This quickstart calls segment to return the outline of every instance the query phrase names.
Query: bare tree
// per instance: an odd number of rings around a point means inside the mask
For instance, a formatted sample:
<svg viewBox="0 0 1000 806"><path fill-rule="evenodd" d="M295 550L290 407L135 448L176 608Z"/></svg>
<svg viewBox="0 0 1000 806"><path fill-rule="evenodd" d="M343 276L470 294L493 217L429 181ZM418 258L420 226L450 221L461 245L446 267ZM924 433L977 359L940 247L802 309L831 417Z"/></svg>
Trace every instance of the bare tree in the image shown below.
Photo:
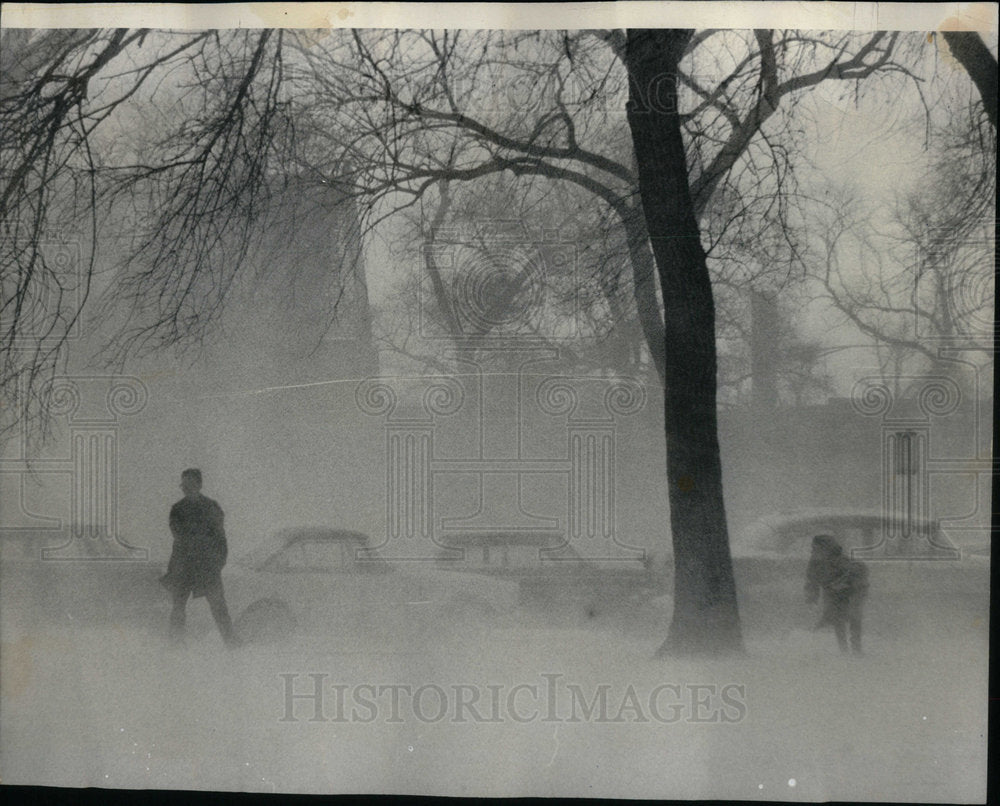
<svg viewBox="0 0 1000 806"><path fill-rule="evenodd" d="M440 181L469 181L495 172L575 183L613 211L625 233L637 314L651 355L662 379L663 327L652 256L636 196L637 177L631 160L618 155L632 153L620 111L626 92L621 60L625 41L622 32L355 32L349 42L332 36L320 43L306 42L301 48L314 91L306 100L314 119L315 147L306 160L318 172L347 161L356 167L355 186L370 199L394 195L399 204L413 203ZM713 193L742 159L773 166L774 154L749 154L748 149L783 100L827 80L860 80L880 71L903 70L891 60L897 35L806 37L790 31L783 34L704 31L692 37L687 53L731 51L737 67L705 66L714 79L722 71L714 87L688 76L694 108L683 116L696 173L691 189L699 218ZM831 54L825 62L816 49ZM494 107L502 98L503 115Z"/></svg>
<svg viewBox="0 0 1000 806"><path fill-rule="evenodd" d="M251 240L247 236L263 206L276 157L285 153L290 122L282 92L281 32L213 31L180 34L118 29L4 33L4 61L19 66L5 75L0 100L0 155L6 168L0 189L0 268L3 278L0 384L4 390L4 428L44 416L39 383L54 371L85 308L95 274L94 261L102 218L109 217L134 234L126 264L132 272L114 287L116 301L131 304L131 326L117 344L124 353L197 339L213 319ZM122 149L116 139L127 140L128 115L149 93L160 97L163 136L153 143ZM81 220L86 226L82 240L83 266L70 277L46 260L44 244ZM164 93L162 81L171 74L185 78Z"/></svg>
<svg viewBox="0 0 1000 806"><path fill-rule="evenodd" d="M876 214L845 188L831 194L821 221L817 220L819 251L814 261L825 298L860 332L874 341L896 373L905 365L927 369L939 365L941 347L958 347L989 352L992 329L995 234L995 128L978 123L976 111L967 105L963 121L961 109L950 115L946 130L936 133L932 146L935 153L917 189L900 198L883 226Z"/></svg>
<svg viewBox="0 0 1000 806"><path fill-rule="evenodd" d="M426 193L417 206L403 215L408 224L399 238L419 260L426 281L423 288L409 289L399 303L412 306L418 293L423 316L412 324L425 329L424 335L446 337L425 339L426 366L436 372L449 360L445 354L457 347L465 354L497 335L556 350L564 367L575 372L644 374L651 369L644 361L642 336L631 305L630 275L620 229L607 219L607 212L588 203L587 193L570 182L523 183L498 174L460 183L441 182L436 194ZM480 357L494 363L499 354L487 352ZM388 349L415 357L411 350L401 351L391 342ZM395 336L411 340L396 327Z"/></svg>

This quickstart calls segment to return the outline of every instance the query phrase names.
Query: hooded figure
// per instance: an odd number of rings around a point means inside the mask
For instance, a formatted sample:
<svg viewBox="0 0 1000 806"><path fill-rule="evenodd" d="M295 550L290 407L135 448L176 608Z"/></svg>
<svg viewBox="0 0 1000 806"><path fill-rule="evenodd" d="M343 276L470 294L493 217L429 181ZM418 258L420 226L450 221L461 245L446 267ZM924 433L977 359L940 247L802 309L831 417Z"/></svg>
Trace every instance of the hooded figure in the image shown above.
<svg viewBox="0 0 1000 806"><path fill-rule="evenodd" d="M862 606L868 591L868 574L866 566L845 556L839 543L830 535L817 535L812 542L812 553L807 570L805 590L807 602L815 603L822 589L825 608L815 629L830 625L834 627L839 647L843 652L848 650L848 628L850 633L850 648L857 654L861 654Z"/></svg>
<svg viewBox="0 0 1000 806"><path fill-rule="evenodd" d="M201 472L196 469L188 469L181 474L181 486L186 496L172 506L168 522L174 539L167 572L159 581L172 593L173 609L170 622L172 638L179 639L184 627L186 602L189 596L206 597L219 630L227 644L235 644L231 621L224 597L221 574L227 558L228 550L224 527L224 512L215 501L201 494Z"/></svg>

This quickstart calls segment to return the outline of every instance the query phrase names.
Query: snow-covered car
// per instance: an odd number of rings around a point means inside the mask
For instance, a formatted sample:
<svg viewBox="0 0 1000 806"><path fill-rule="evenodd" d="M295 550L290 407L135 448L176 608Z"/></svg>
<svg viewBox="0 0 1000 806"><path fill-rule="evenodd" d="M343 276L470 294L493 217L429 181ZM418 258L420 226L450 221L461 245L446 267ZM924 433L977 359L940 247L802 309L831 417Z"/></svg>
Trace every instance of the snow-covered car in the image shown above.
<svg viewBox="0 0 1000 806"><path fill-rule="evenodd" d="M42 536L31 532L4 534L0 540L0 613L5 627L14 624L67 627L72 629L96 626L149 629L162 629L169 609L169 597L158 581L165 569L162 565L142 560L123 559L122 545L101 533L84 531L84 536L75 538Z"/></svg>
<svg viewBox="0 0 1000 806"><path fill-rule="evenodd" d="M668 567L637 558L626 558L597 560L581 556L558 532L536 531L492 531L449 535L441 540L444 547L437 552L436 567L457 576L470 575L516 582L519 593L519 603L522 608L588 619L634 606L638 602L661 595L670 589L671 574Z"/></svg>
<svg viewBox="0 0 1000 806"><path fill-rule="evenodd" d="M810 554L812 537L821 534L831 535L841 544L845 552L857 559L894 561L905 560L922 561L955 560L974 556L981 548L973 537L960 546L943 528L938 520L926 519L906 520L878 512L825 509L805 509L772 514L756 521L733 541L732 550L736 566L748 572L763 574L778 572L785 574L792 570L790 564L803 573Z"/></svg>
<svg viewBox="0 0 1000 806"><path fill-rule="evenodd" d="M368 536L360 532L317 527L284 528L231 564L223 574L230 608L237 615L236 626L246 637L267 640L291 634L328 635L344 630L361 631L368 638L404 633L428 625L438 625L515 608L517 601L517 587L510 582L458 579L434 570L428 562L388 562L380 553Z"/></svg>
<svg viewBox="0 0 1000 806"><path fill-rule="evenodd" d="M886 615L895 608L902 612L910 606L904 603L912 599L917 609L934 610L936 601L946 598L952 608L965 601L970 612L978 612L982 590L989 590L989 562L988 541L984 549L974 531L957 540L935 520L916 520L907 524L878 512L815 509L776 513L760 519L738 534L731 545L741 610L747 622L773 623L814 618L814 612L804 606L803 588L814 535L824 534L835 537L848 555L865 562L869 570L871 606L882 612L883 622L892 622Z"/></svg>

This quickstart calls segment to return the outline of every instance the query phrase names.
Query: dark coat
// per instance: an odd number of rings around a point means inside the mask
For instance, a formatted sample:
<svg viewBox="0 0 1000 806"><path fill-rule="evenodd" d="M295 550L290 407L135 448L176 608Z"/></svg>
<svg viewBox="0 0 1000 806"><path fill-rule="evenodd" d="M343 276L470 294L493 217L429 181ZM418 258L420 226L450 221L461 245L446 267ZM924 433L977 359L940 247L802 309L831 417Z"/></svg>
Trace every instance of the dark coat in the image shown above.
<svg viewBox="0 0 1000 806"><path fill-rule="evenodd" d="M224 513L216 501L198 494L181 499L171 507L169 522L173 538L173 547L166 574L160 582L173 593L189 592L196 597L204 596L208 590L221 581L221 571L227 559L228 550L224 528Z"/></svg>
<svg viewBox="0 0 1000 806"><path fill-rule="evenodd" d="M839 545L836 550L814 549L807 571L806 590L807 599L813 603L822 589L824 601L824 611L819 624L832 623L858 617L869 587L867 567L862 563L846 558L839 550Z"/></svg>

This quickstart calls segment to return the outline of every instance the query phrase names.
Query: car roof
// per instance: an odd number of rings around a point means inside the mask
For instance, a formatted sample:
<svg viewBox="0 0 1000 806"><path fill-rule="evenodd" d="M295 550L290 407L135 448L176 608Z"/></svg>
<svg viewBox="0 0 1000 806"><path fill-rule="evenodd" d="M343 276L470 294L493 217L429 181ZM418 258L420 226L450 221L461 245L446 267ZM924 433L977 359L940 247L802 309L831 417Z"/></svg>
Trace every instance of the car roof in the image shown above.
<svg viewBox="0 0 1000 806"><path fill-rule="evenodd" d="M826 529L832 532L845 528L876 528L887 522L901 523L903 519L897 515L890 515L874 510L847 510L831 509L808 509L779 512L760 518L743 531L739 545L744 548L753 548L770 550L787 548L797 535L788 535L791 531L799 529ZM914 518L911 523L919 529L930 529L939 534L940 529L938 520Z"/></svg>
<svg viewBox="0 0 1000 806"><path fill-rule="evenodd" d="M831 518L860 519L872 518L879 519L886 518L899 519L899 515L890 515L878 509L846 509L829 507L831 508L807 508L779 511L766 516L760 520L771 519L785 521L795 521L811 519Z"/></svg>
<svg viewBox="0 0 1000 806"><path fill-rule="evenodd" d="M308 526L306 527L293 527L280 530L275 533L275 543L286 546L299 541L327 541L363 543L367 544L371 541L366 534L351 530L335 529L318 526Z"/></svg>
<svg viewBox="0 0 1000 806"><path fill-rule="evenodd" d="M904 519L898 515L890 515L874 510L841 510L840 509L809 509L777 512L758 519L747 528L746 533L754 533L759 529L769 529L774 531L817 523L835 523L847 526L855 525L860 526L879 525L885 522L900 522ZM938 526L938 521L934 519L912 518L912 523L923 526Z"/></svg>

